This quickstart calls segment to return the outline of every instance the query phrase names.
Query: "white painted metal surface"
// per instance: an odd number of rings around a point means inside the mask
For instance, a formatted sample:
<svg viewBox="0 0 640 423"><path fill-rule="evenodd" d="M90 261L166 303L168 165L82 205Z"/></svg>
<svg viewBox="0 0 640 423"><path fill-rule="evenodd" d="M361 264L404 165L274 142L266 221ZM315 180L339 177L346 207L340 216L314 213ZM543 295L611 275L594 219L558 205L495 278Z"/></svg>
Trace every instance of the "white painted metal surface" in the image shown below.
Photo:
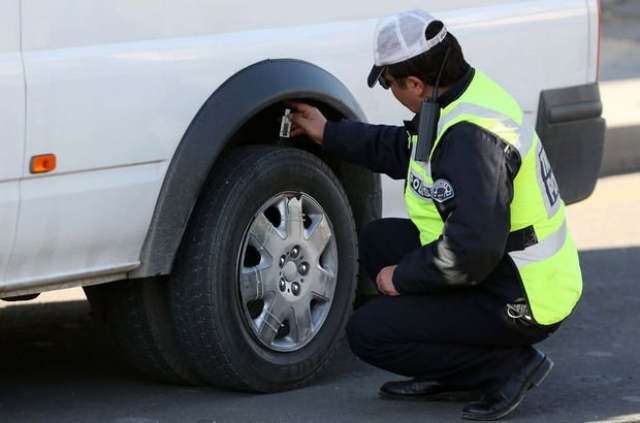
<svg viewBox="0 0 640 423"><path fill-rule="evenodd" d="M19 200L19 179L22 173L24 138L25 93L23 67L20 52L20 27L19 0L1 0L0 5L0 281L4 280L4 275L11 253L17 219Z"/></svg>
<svg viewBox="0 0 640 423"><path fill-rule="evenodd" d="M27 85L26 126L27 130L24 159L16 140L10 146L14 159L0 158L14 177L24 173L21 208L14 253L4 282L5 286L37 284L69 275L107 273L136 265L168 163L191 120L208 97L234 73L260 60L279 58L294 58L309 61L331 72L351 90L371 122L396 124L412 116L384 90L367 88L365 80L372 62L372 32L379 16L425 4L417 1L372 2L366 0L293 3L283 0L264 3L247 0L193 1L107 0L22 0L22 45ZM593 80L595 65L589 32L593 30L591 0L434 0L428 3L431 11L443 20L460 40L470 62L491 75L515 95L529 115L534 119L540 90L580 84ZM34 176L27 173L30 156L54 152L58 157L58 168L50 174ZM385 180L385 215L403 214L402 186ZM8 67L0 60L0 105L4 101ZM16 190L0 194L0 205L17 198ZM6 246L0 238L0 257L4 257ZM0 5L14 5L19 0L2 0ZM1 13L0 23L12 14ZM9 77L19 82L19 73ZM0 38L0 47L8 41Z"/></svg>

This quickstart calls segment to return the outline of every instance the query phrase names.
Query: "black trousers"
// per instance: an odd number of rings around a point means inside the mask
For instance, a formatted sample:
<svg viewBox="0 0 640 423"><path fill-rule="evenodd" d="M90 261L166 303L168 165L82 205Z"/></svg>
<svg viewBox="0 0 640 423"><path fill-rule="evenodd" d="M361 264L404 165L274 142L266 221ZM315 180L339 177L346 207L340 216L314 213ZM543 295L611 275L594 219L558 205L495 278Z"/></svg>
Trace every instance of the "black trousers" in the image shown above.
<svg viewBox="0 0 640 423"><path fill-rule="evenodd" d="M396 374L436 381L459 388L481 389L487 392L499 388L533 353L531 345L546 338L554 328L535 326L511 319L506 314L504 300L478 287L467 287L440 294L396 296L379 296L357 309L347 325L347 334L351 350L365 362ZM397 264L406 253L420 247L418 230L409 219L383 219L370 223L363 232L360 244L361 262L372 280L383 267Z"/></svg>

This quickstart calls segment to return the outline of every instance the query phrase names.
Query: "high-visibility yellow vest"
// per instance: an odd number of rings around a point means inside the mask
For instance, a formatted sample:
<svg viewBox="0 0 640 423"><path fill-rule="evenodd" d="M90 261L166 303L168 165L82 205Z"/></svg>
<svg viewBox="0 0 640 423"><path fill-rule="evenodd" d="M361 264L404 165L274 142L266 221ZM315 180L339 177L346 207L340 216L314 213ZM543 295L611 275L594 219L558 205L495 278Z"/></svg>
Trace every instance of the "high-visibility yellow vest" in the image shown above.
<svg viewBox="0 0 640 423"><path fill-rule="evenodd" d="M565 219L565 205L559 195L556 181L541 143L534 129L526 120L520 107L510 95L477 69L470 85L460 97L443 109L439 120L437 137L431 150L428 162L414 161L417 136L410 137L413 149L408 172L405 199L409 215L419 230L422 246L435 241L442 233L444 224L430 194L439 188L434 186L430 164L433 153L447 129L460 122L470 122L497 136L501 140L518 150L521 160L521 166L514 180L514 197L510 206L511 221L510 232L532 227L538 242L518 251L507 252L517 269L523 283L532 317L538 324L549 325L561 321L571 313L581 294L582 280L577 250L568 230Z"/></svg>

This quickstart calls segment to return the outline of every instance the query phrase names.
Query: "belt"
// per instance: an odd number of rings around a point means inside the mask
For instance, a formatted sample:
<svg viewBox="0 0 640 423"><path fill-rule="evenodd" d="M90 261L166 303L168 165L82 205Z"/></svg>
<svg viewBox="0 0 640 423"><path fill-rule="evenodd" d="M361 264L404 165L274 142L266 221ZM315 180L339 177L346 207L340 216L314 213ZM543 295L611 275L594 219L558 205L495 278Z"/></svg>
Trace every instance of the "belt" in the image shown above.
<svg viewBox="0 0 640 423"><path fill-rule="evenodd" d="M528 247L534 245L538 243L538 241L533 225L528 226L523 228L509 233L507 240L506 252L519 251L523 250Z"/></svg>

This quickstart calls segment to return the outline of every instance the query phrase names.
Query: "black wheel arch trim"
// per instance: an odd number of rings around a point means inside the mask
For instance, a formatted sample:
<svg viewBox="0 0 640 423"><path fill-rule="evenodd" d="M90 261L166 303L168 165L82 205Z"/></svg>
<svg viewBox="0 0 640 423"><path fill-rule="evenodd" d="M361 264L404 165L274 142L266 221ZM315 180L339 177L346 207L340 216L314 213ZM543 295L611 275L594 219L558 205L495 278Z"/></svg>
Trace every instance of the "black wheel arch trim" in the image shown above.
<svg viewBox="0 0 640 423"><path fill-rule="evenodd" d="M319 101L334 109L348 119L364 121L366 116L354 97L343 83L329 72L311 63L293 59L276 59L259 62L240 70L219 87L207 100L196 115L182 138L167 170L149 229L140 254L141 265L128 275L133 278L170 274L171 270L188 221L202 186L220 153L244 122L266 107L286 99L295 98L306 98Z"/></svg>

